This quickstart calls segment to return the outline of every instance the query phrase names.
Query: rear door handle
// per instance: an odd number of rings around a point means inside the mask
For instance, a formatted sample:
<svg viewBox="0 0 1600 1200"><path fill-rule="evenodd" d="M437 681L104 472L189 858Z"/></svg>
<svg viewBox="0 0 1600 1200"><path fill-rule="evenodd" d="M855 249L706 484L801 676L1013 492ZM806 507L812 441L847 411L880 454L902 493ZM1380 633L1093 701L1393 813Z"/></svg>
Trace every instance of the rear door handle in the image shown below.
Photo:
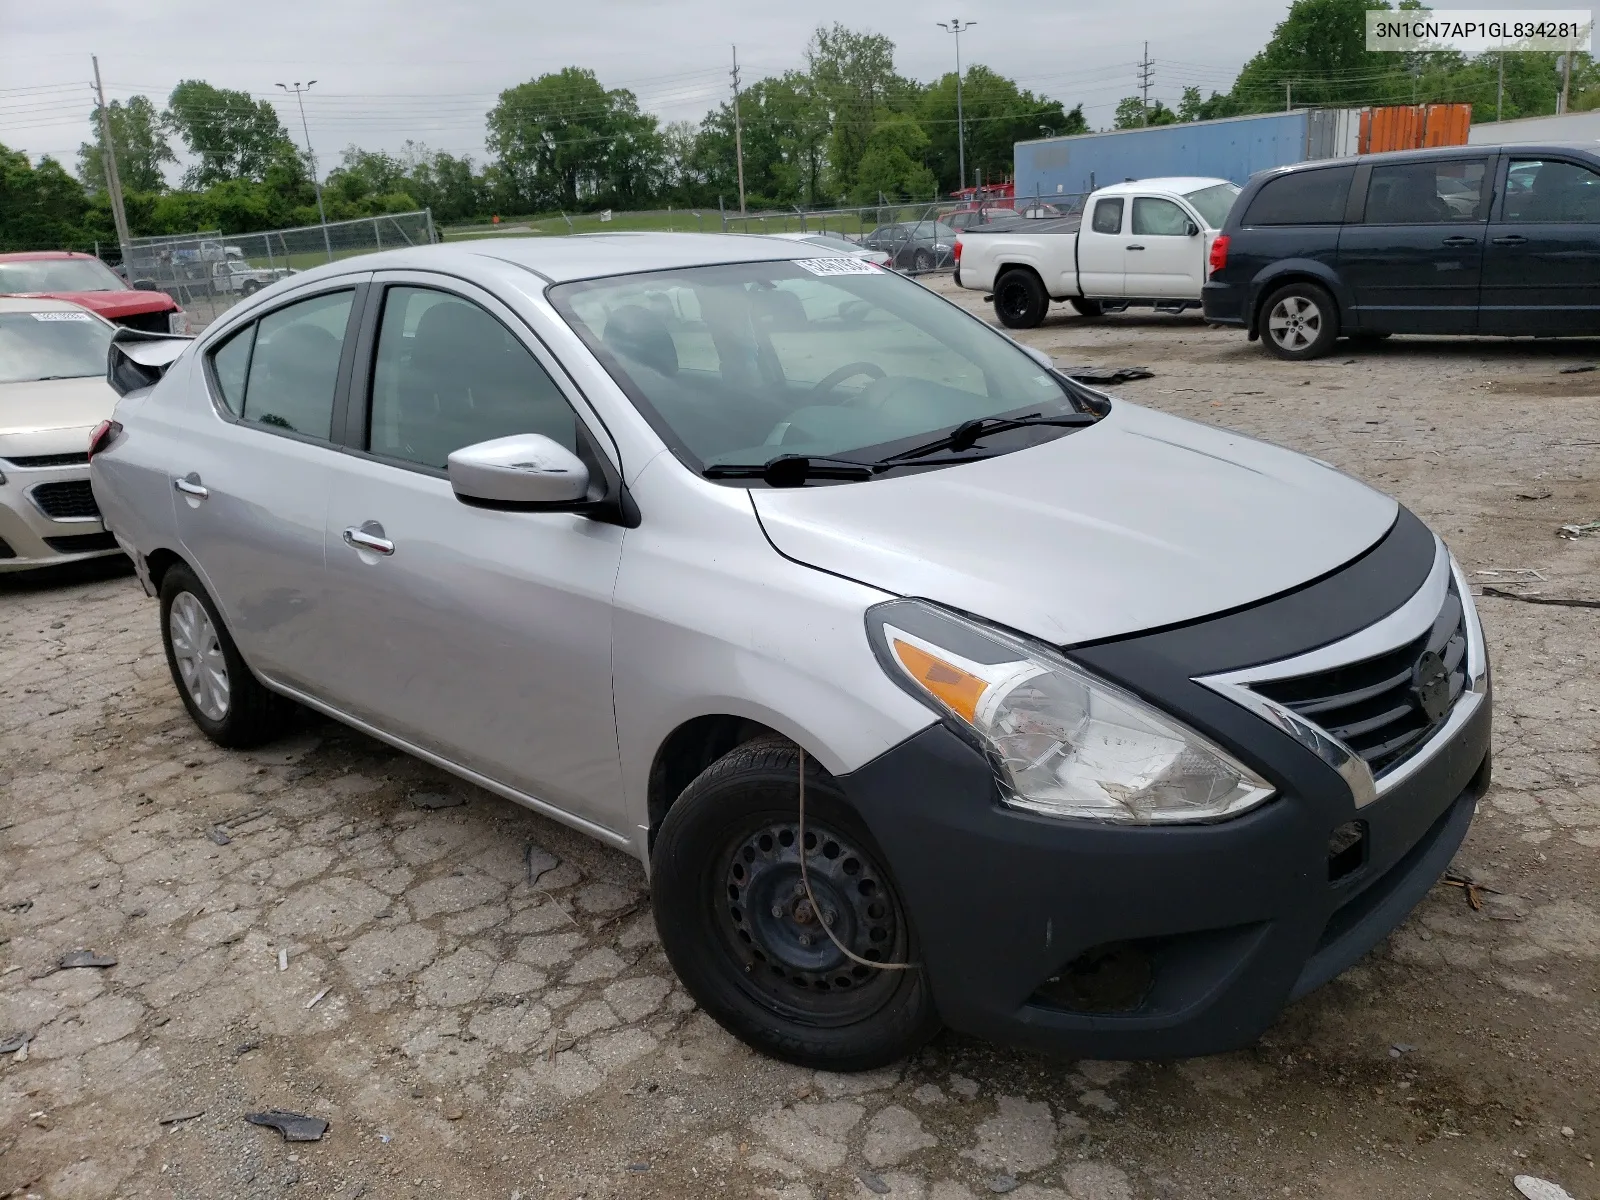
<svg viewBox="0 0 1600 1200"><path fill-rule="evenodd" d="M1504 246L1522 245L1526 243L1528 239L1521 235L1506 235L1508 236L1499 237L1492 239L1492 244Z"/></svg>
<svg viewBox="0 0 1600 1200"><path fill-rule="evenodd" d="M1146 248L1142 245L1135 244L1133 245L1128 245L1125 249L1132 251L1142 251Z"/></svg>
<svg viewBox="0 0 1600 1200"><path fill-rule="evenodd" d="M1478 245L1478 239L1460 235L1455 235L1444 239L1443 245L1447 247L1469 247Z"/></svg>
<svg viewBox="0 0 1600 1200"><path fill-rule="evenodd" d="M348 527L343 532L343 541L353 548L366 550L386 556L394 554L395 547L394 542L362 527Z"/></svg>
<svg viewBox="0 0 1600 1200"><path fill-rule="evenodd" d="M205 499L209 494L208 489L200 483L198 475L192 472L188 477L182 477L174 480L174 488L179 492L197 499Z"/></svg>

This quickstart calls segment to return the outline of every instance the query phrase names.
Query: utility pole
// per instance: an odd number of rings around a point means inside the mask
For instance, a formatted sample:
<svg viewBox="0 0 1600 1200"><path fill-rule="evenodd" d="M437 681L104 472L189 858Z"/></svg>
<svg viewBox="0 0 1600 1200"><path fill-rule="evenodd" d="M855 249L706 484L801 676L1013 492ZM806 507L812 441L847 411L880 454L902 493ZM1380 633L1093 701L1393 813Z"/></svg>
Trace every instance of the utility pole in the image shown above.
<svg viewBox="0 0 1600 1200"><path fill-rule="evenodd" d="M742 155L742 129L739 105L739 68L737 62L737 47L733 46L733 63L731 72L734 102L736 153L741 216L747 212L745 182Z"/></svg>
<svg viewBox="0 0 1600 1200"><path fill-rule="evenodd" d="M295 94L302 119L302 123L317 201L319 216L324 239L327 261L332 262L331 246L322 194L319 174L303 107L303 93L311 88L317 81L311 80L302 85L297 80L292 88L281 82L276 85L288 92Z"/></svg>
<svg viewBox="0 0 1600 1200"><path fill-rule="evenodd" d="M971 21L963 22L958 18L954 18L949 22L937 22L940 27L955 35L956 50L958 150L958 176L961 188L965 188L966 184L964 150L963 82L959 41L961 33L970 29L977 22Z"/></svg>
<svg viewBox="0 0 1600 1200"><path fill-rule="evenodd" d="M117 166L110 122L96 55L92 57L98 101L102 148L103 166L116 230L124 259L131 241Z"/></svg>
<svg viewBox="0 0 1600 1200"><path fill-rule="evenodd" d="M1286 112L1292 112L1292 80L1285 80L1286 102Z"/></svg>
<svg viewBox="0 0 1600 1200"><path fill-rule="evenodd" d="M1499 53L1497 92L1496 117L1497 123L1501 121L1503 112L1504 81L1505 52L1503 48Z"/></svg>
<svg viewBox="0 0 1600 1200"><path fill-rule="evenodd" d="M1574 53L1571 49L1563 57L1563 81L1558 112L1565 115L1569 110L1570 88Z"/></svg>
<svg viewBox="0 0 1600 1200"><path fill-rule="evenodd" d="M1153 65L1149 57L1148 48L1149 44L1145 41L1143 58L1140 63L1139 75L1142 97L1142 125L1149 126L1149 92L1153 74Z"/></svg>

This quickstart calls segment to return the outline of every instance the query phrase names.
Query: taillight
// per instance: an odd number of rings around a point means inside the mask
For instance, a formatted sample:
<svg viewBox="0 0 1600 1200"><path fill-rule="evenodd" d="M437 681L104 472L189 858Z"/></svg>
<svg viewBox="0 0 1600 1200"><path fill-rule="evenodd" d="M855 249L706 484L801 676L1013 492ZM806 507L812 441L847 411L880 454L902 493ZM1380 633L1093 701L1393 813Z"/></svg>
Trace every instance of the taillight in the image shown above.
<svg viewBox="0 0 1600 1200"><path fill-rule="evenodd" d="M109 447L123 428L118 422L111 420L104 420L97 425L93 431L89 440L88 451L88 456L91 461L95 455Z"/></svg>
<svg viewBox="0 0 1600 1200"><path fill-rule="evenodd" d="M1209 267L1212 275L1226 268L1230 238L1226 235L1218 235L1212 243L1209 254Z"/></svg>
<svg viewBox="0 0 1600 1200"><path fill-rule="evenodd" d="M952 254L955 262L959 263L962 256L962 242L958 239L954 244Z"/></svg>

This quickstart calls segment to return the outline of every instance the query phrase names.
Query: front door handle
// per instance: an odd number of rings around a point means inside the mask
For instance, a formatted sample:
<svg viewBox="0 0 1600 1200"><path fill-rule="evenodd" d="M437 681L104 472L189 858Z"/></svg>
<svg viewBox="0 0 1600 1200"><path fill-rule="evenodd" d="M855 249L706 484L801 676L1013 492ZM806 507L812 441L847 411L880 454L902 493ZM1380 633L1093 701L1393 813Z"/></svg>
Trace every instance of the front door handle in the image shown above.
<svg viewBox="0 0 1600 1200"><path fill-rule="evenodd" d="M1521 235L1508 235L1492 239L1492 244L1504 246L1510 246L1526 244L1528 239Z"/></svg>
<svg viewBox="0 0 1600 1200"><path fill-rule="evenodd" d="M393 554L395 549L394 542L382 536L381 526L377 527L377 532L370 531L364 526L346 528L343 532L343 539L346 544L359 550L366 550L386 556ZM369 521L369 525L377 524Z"/></svg>
<svg viewBox="0 0 1600 1200"><path fill-rule="evenodd" d="M1129 245L1125 248L1130 251L1142 251L1146 248L1143 245L1135 244L1133 245Z"/></svg>
<svg viewBox="0 0 1600 1200"><path fill-rule="evenodd" d="M191 472L190 476L174 479L174 488L179 492L196 499L205 499L209 494L209 490L201 484L197 474Z"/></svg>
<svg viewBox="0 0 1600 1200"><path fill-rule="evenodd" d="M1475 238L1461 235L1454 235L1444 239L1443 245L1447 247L1469 247L1477 245L1479 241Z"/></svg>

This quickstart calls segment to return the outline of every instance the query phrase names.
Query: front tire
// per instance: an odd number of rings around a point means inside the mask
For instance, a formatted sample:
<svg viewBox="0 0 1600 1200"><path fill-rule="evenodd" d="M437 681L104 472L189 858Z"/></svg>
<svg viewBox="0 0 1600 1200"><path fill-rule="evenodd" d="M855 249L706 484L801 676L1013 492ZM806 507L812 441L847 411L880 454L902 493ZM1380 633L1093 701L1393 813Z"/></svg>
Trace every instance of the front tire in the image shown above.
<svg viewBox="0 0 1600 1200"><path fill-rule="evenodd" d="M919 969L881 970L852 963L821 930L822 920L856 956L886 963L917 962L919 946L884 856L831 777L812 760L806 762L806 866L820 913L814 912L801 886L798 811L799 750L787 741L763 739L739 746L706 769L680 796L661 825L652 853L652 901L663 948L686 989L730 1033L763 1054L807 1067L843 1072L871 1069L899 1060L925 1043L940 1027L926 979Z"/></svg>
<svg viewBox="0 0 1600 1200"><path fill-rule="evenodd" d="M1305 361L1323 356L1331 350L1339 335L1337 307L1332 297L1324 288L1306 281L1294 281L1278 289L1269 296L1262 308L1261 327L1262 341L1266 349L1278 357L1291 361Z"/></svg>
<svg viewBox="0 0 1600 1200"><path fill-rule="evenodd" d="M933 255L927 250L916 250L913 259L913 269L919 272L924 272L932 270L934 265Z"/></svg>
<svg viewBox="0 0 1600 1200"><path fill-rule="evenodd" d="M1049 298L1042 282L1033 271L1021 268L1014 268L1003 273L995 284L994 303L996 314L1001 324L1009 328L1034 328L1042 322L1048 310Z"/></svg>
<svg viewBox="0 0 1600 1200"><path fill-rule="evenodd" d="M180 564L172 566L161 579L160 599L162 638L173 681L192 720L210 740L227 748L244 749L270 741L284 732L296 708L291 701L265 688L246 665L209 594L188 566Z"/></svg>

